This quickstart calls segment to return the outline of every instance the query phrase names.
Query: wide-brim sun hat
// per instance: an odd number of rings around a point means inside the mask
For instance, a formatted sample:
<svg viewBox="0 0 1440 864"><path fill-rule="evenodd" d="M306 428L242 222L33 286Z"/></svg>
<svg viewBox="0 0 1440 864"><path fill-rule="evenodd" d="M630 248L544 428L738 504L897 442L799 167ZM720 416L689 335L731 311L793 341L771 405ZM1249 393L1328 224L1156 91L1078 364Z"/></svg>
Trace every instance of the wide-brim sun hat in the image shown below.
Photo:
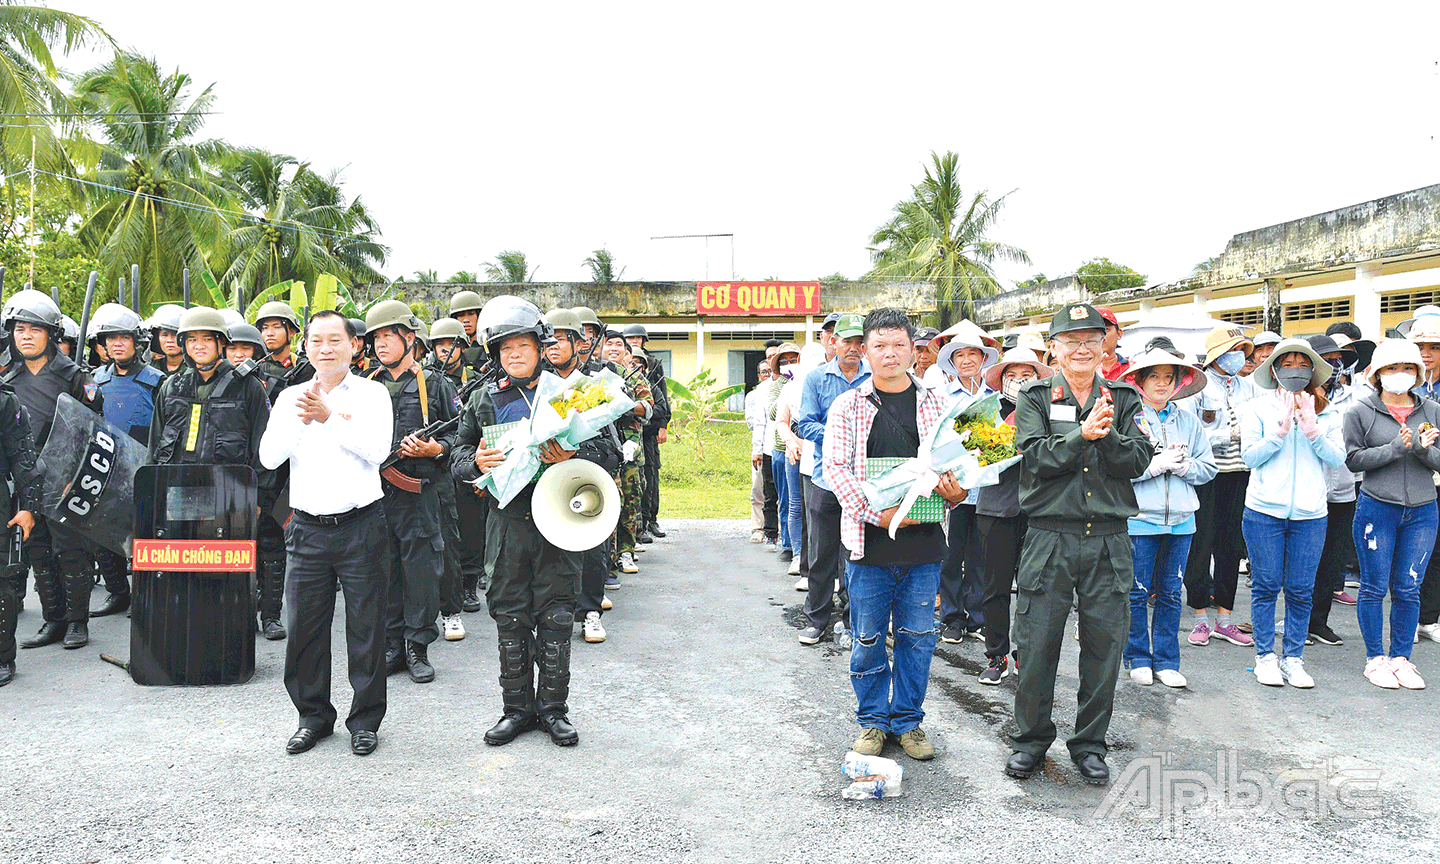
<svg viewBox="0 0 1440 864"><path fill-rule="evenodd" d="M1375 342L1367 339L1353 339L1343 334L1334 334L1332 338L1341 349L1353 351L1357 356L1355 363L1357 369L1363 370L1369 366L1374 352L1377 346Z"/></svg>
<svg viewBox="0 0 1440 864"><path fill-rule="evenodd" d="M1393 364L1411 364L1417 367L1417 384L1424 372L1424 363L1417 343L1404 339L1391 338L1382 341L1376 348L1370 363L1368 379L1377 391L1381 389L1378 381L1380 370Z"/></svg>
<svg viewBox="0 0 1440 864"><path fill-rule="evenodd" d="M1347 367L1357 362L1359 358L1358 352L1340 344L1336 338L1328 335L1315 335L1306 338L1319 355L1324 355L1338 352L1342 355L1339 363L1342 368Z"/></svg>
<svg viewBox="0 0 1440 864"><path fill-rule="evenodd" d="M1183 399L1201 392L1206 385L1207 378L1202 369L1186 362L1184 358L1161 348L1154 348L1130 359L1130 364L1120 381L1140 389L1140 385L1137 380L1137 373L1149 369L1165 366L1172 366L1179 370L1180 381L1176 390L1169 398L1173 400Z"/></svg>
<svg viewBox="0 0 1440 864"><path fill-rule="evenodd" d="M1207 336L1205 342L1206 351L1203 365L1208 366L1214 362L1218 357L1232 350L1241 349L1247 356L1254 351L1254 342L1247 337L1238 325L1229 325L1215 328Z"/></svg>
<svg viewBox="0 0 1440 864"><path fill-rule="evenodd" d="M786 342L777 347L775 354L770 358L770 362L772 370L772 374L778 374L780 365L780 358L785 355L790 354L794 354L797 363L801 354L801 350L800 346L792 342Z"/></svg>
<svg viewBox="0 0 1440 864"><path fill-rule="evenodd" d="M1440 315L1427 315L1418 317L1411 322L1411 326L1404 332L1405 338L1414 343L1440 343Z"/></svg>
<svg viewBox="0 0 1440 864"><path fill-rule="evenodd" d="M1028 366L1034 370L1038 378L1048 378L1054 374L1053 368L1041 362L1034 351L1025 347L1017 347L1008 351L995 362L984 370L983 379L986 386L997 391L1001 389L1004 372L1009 367L1019 365Z"/></svg>
<svg viewBox="0 0 1440 864"><path fill-rule="evenodd" d="M938 353L937 364L943 372L953 376L958 376L958 372L954 364L954 356L957 352L966 348L971 348L982 351L985 358L982 364L982 370L991 366L998 359L999 353L995 348L984 344L967 336L956 336L943 346Z"/></svg>
<svg viewBox="0 0 1440 864"><path fill-rule="evenodd" d="M1253 371L1251 378L1258 387L1271 390L1277 389L1279 385L1273 374L1272 367L1280 361L1285 354L1298 353L1306 355L1312 361L1310 387L1322 387L1335 369L1319 355L1306 339L1298 338L1288 338L1281 341L1270 356Z"/></svg>
<svg viewBox="0 0 1440 864"><path fill-rule="evenodd" d="M1415 323L1422 318L1431 316L1440 317L1440 306L1426 305L1415 309L1413 317L1402 321L1397 325L1395 329L1408 338Z"/></svg>
<svg viewBox="0 0 1440 864"><path fill-rule="evenodd" d="M967 319L962 319L955 324L939 333L932 341L942 346L954 339L964 337L970 341L994 348L998 350L1001 345L1000 341L991 336L982 327Z"/></svg>

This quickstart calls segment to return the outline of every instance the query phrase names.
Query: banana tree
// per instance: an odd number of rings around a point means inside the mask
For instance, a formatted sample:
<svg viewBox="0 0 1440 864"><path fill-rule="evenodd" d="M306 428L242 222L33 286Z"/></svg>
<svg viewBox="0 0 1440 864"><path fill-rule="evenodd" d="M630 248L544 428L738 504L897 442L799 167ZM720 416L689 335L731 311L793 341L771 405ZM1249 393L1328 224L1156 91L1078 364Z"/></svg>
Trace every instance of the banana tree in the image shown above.
<svg viewBox="0 0 1440 864"><path fill-rule="evenodd" d="M711 426L712 421L733 419L733 414L725 409L728 398L744 391L744 384L720 388L709 369L703 369L686 385L667 377L666 388L671 401L672 415L670 427L679 442L695 448L697 460L704 460L704 446L707 438L718 437L718 432Z"/></svg>

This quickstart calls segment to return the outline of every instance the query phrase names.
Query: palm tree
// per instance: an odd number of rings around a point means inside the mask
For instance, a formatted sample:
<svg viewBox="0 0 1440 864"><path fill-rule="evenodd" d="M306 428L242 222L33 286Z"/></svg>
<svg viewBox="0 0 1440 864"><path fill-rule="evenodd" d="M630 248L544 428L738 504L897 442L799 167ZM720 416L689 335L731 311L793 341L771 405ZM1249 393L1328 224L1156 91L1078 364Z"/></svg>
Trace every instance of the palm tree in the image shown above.
<svg viewBox="0 0 1440 864"><path fill-rule="evenodd" d="M55 137L54 128L67 124L51 124L50 115L67 111L67 99L55 81L60 75L51 51L55 46L65 53L86 44L111 39L98 24L86 17L39 6L17 4L14 0L0 0L0 111L6 118L0 129L0 168L7 175L28 164L33 149L37 168L66 176L74 174L63 144ZM6 184L12 195L15 186Z"/></svg>
<svg viewBox="0 0 1440 864"><path fill-rule="evenodd" d="M972 317L975 298L996 294L1001 289L992 268L996 260L1030 264L1029 254L1018 248L988 238L1008 194L992 199L987 189L968 196L961 189L958 174L958 157L953 151L940 156L933 152L921 183L913 187L911 197L896 204L892 217L871 235L872 268L866 278L923 280L936 282L940 327L947 327L959 317Z"/></svg>
<svg viewBox="0 0 1440 864"><path fill-rule="evenodd" d="M617 273L615 269L615 262L613 254L607 249L603 247L594 251L591 256L586 258L582 263L588 267L591 273L591 281L595 283L610 284L620 279L623 275L624 270L623 266Z"/></svg>
<svg viewBox="0 0 1440 864"><path fill-rule="evenodd" d="M222 174L232 193L251 216L239 218L227 234L228 261L219 282L236 300L237 308L244 308L250 299L269 286L291 279L315 286L322 272L349 278L342 264L333 257L323 235L340 222L341 207L333 204L316 204L307 198L304 178L313 174L308 165L288 155L272 153L258 148L237 148L222 156Z"/></svg>
<svg viewBox="0 0 1440 864"><path fill-rule="evenodd" d="M479 281L477 276L474 272L470 271L461 270L452 275L447 281L451 283L474 283Z"/></svg>
<svg viewBox="0 0 1440 864"><path fill-rule="evenodd" d="M492 282L513 283L531 282L539 267L527 271L527 261L523 251L502 251L493 262L488 262L483 265L487 280Z"/></svg>
<svg viewBox="0 0 1440 864"><path fill-rule="evenodd" d="M391 249L380 242L381 230L359 195L348 201L343 191L343 174L338 168L322 176L310 170L296 177L295 183L312 208L328 208L317 212L329 216L324 226L327 230L319 236L331 255L343 270L335 274L347 279L350 284L375 284L387 281L379 269L387 260Z"/></svg>
<svg viewBox="0 0 1440 864"><path fill-rule="evenodd" d="M418 270L413 273L415 281L422 283L434 283L439 282L438 271L434 269Z"/></svg>
<svg viewBox="0 0 1440 864"><path fill-rule="evenodd" d="M141 265L143 300L151 302L179 297L183 267L202 272L211 256L224 258L237 201L225 182L212 170L230 148L219 140L195 140L215 99L209 86L191 100L188 95L192 79L181 72L163 73L154 59L123 51L109 62L79 77L75 85L75 99L101 137L93 143L95 168L90 173L96 207L80 226L79 237L92 249L102 265L102 284L112 285L135 264Z"/></svg>

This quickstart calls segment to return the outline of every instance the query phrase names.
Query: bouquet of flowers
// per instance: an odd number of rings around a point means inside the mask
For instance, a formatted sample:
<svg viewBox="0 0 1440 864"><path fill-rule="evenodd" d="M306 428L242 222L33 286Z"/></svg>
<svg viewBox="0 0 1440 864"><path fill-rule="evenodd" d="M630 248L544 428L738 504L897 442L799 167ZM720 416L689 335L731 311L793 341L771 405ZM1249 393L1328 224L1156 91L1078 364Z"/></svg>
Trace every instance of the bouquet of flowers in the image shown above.
<svg viewBox="0 0 1440 864"><path fill-rule="evenodd" d="M1006 433L999 418L999 394L992 394L970 402L958 401L952 404L930 435L921 442L918 454L882 476L862 482L862 489L871 508L879 512L899 504L900 510L891 524L890 533L893 538L900 523L921 497L933 494L941 473L952 472L961 487L971 490L997 484L1001 473L1020 460L1013 443L1013 428Z"/></svg>
<svg viewBox="0 0 1440 864"><path fill-rule="evenodd" d="M501 507L508 504L541 473L540 447L553 439L562 449L575 450L583 443L599 435L607 425L633 409L636 403L626 393L623 378L607 368L596 374L569 381L549 372L542 372L534 392L530 417L509 427L494 441L486 441L489 447L506 451L504 461L475 482L476 487L491 493Z"/></svg>

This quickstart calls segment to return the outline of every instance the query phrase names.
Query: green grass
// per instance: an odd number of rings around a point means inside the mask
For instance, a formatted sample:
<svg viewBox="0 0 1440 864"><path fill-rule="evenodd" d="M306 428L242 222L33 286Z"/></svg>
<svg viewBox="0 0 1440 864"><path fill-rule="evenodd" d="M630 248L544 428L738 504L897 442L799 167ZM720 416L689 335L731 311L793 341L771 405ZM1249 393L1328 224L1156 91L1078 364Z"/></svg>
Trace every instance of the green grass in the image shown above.
<svg viewBox="0 0 1440 864"><path fill-rule="evenodd" d="M673 435L661 448L662 456L660 518L694 518L739 519L749 518L751 479L749 428L742 422L710 422L702 439L704 459L698 458L693 438Z"/></svg>

